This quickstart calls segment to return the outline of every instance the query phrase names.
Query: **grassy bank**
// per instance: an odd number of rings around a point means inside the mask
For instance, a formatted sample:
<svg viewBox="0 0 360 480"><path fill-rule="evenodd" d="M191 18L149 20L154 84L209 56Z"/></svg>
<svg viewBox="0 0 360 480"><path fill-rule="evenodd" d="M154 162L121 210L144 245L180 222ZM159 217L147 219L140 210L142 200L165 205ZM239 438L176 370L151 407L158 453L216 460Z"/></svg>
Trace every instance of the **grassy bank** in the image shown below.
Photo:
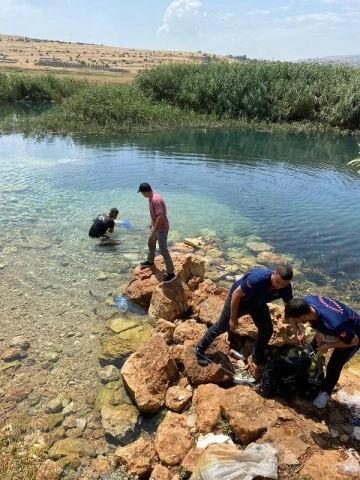
<svg viewBox="0 0 360 480"><path fill-rule="evenodd" d="M0 102L14 102L21 101L42 102L59 101L72 95L87 85L87 81L77 81L71 78L58 79L51 75L40 75L36 76L16 73L4 73L0 72Z"/></svg>
<svg viewBox="0 0 360 480"><path fill-rule="evenodd" d="M0 131L8 132L39 133L105 133L129 131L145 131L184 127L209 127L254 128L264 130L335 130L345 132L358 132L360 128L360 69L342 65L247 62L233 64L216 62L207 65L189 65L185 64L158 66L138 75L133 84L95 85L70 79L56 79L50 76L42 77L29 77L13 74L0 76L0 100L55 100L56 106L42 115L10 118L0 122Z"/></svg>

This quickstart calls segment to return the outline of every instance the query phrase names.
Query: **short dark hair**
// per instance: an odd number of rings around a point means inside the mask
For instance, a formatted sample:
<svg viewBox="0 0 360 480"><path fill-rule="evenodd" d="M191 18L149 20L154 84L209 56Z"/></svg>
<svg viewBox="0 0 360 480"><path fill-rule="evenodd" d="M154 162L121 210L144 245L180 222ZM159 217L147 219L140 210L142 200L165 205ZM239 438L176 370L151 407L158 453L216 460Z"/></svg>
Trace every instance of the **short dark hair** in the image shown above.
<svg viewBox="0 0 360 480"><path fill-rule="evenodd" d="M276 266L275 271L283 280L292 280L293 276L293 269L287 264L280 264Z"/></svg>
<svg viewBox="0 0 360 480"><path fill-rule="evenodd" d="M138 193L141 192L151 192L152 190L152 189L149 183L145 182L144 182L140 184L138 191Z"/></svg>
<svg viewBox="0 0 360 480"><path fill-rule="evenodd" d="M110 212L108 213L111 213L118 214L119 212L117 208L111 208Z"/></svg>
<svg viewBox="0 0 360 480"><path fill-rule="evenodd" d="M286 319L293 318L299 318L303 315L310 313L311 313L311 310L310 305L300 298L293 298L286 304L285 309L285 317Z"/></svg>

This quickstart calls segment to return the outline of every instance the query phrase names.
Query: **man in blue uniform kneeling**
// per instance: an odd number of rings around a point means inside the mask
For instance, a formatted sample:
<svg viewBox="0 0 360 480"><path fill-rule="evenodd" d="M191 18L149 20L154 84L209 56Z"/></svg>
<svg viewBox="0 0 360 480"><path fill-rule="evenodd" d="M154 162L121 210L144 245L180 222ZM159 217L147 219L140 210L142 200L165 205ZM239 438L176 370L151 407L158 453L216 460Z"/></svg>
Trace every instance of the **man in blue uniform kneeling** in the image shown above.
<svg viewBox="0 0 360 480"><path fill-rule="evenodd" d="M230 330L234 333L238 325L238 318L248 313L252 318L258 330L258 334L255 343L252 355L252 360L255 364L260 365L266 364L268 359L265 355L265 350L273 333L273 328L269 310L267 303L277 299L281 298L285 304L292 299L292 288L290 282L293 276L293 269L288 265L280 264L274 270L257 268L247 273L239 280L234 283L230 290L219 319L215 324L208 329L204 336L198 343L195 348L198 364L205 367L209 362L205 355L205 351L211 344L217 336Z"/></svg>
<svg viewBox="0 0 360 480"><path fill-rule="evenodd" d="M313 403L318 408L323 408L325 407L340 376L343 367L360 348L359 340L360 334L360 315L344 304L332 299L320 296L305 296L301 299L295 298L288 302L285 308L285 316L290 322L297 341L301 343L302 339L299 327L299 323L303 324L309 322L314 329L323 334L338 337L338 341L329 343L325 342L318 344L318 349L326 353L330 347L334 349L327 366L327 370L325 378L321 386L321 391Z"/></svg>

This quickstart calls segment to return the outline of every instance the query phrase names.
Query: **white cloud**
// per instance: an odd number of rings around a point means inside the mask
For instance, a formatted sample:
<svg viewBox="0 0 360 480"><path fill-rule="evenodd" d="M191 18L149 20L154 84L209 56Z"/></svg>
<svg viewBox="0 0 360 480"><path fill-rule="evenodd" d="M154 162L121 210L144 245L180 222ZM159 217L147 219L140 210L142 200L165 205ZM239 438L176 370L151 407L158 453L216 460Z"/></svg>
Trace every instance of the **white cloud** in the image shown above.
<svg viewBox="0 0 360 480"><path fill-rule="evenodd" d="M281 7L277 7L266 9L258 9L251 11L247 12L246 15L269 15L276 12L288 10L289 8L288 6L285 6Z"/></svg>
<svg viewBox="0 0 360 480"><path fill-rule="evenodd" d="M284 21L288 22L301 23L315 22L328 23L334 23L342 21L339 16L340 15L333 13L335 12L327 12L329 13L319 14L315 14L299 15L285 18Z"/></svg>
<svg viewBox="0 0 360 480"><path fill-rule="evenodd" d="M206 16L206 14L201 12L202 2L198 0L175 0L170 4L165 13L162 25L158 28L157 33L162 34L170 33L170 31L177 30L183 26L192 19Z"/></svg>

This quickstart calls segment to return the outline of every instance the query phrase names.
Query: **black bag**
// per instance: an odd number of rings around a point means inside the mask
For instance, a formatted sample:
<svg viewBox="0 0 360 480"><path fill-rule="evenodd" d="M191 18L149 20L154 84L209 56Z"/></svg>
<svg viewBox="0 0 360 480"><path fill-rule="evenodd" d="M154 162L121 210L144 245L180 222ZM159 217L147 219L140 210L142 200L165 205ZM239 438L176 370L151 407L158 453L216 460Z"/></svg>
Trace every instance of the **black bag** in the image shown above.
<svg viewBox="0 0 360 480"><path fill-rule="evenodd" d="M266 367L260 382L259 392L266 398L271 398L275 396L287 397L296 392L308 398L314 399L319 392L320 386L324 376L323 368L324 364L324 358L321 352L316 353L308 343L301 346L289 349L286 354L269 362Z"/></svg>

